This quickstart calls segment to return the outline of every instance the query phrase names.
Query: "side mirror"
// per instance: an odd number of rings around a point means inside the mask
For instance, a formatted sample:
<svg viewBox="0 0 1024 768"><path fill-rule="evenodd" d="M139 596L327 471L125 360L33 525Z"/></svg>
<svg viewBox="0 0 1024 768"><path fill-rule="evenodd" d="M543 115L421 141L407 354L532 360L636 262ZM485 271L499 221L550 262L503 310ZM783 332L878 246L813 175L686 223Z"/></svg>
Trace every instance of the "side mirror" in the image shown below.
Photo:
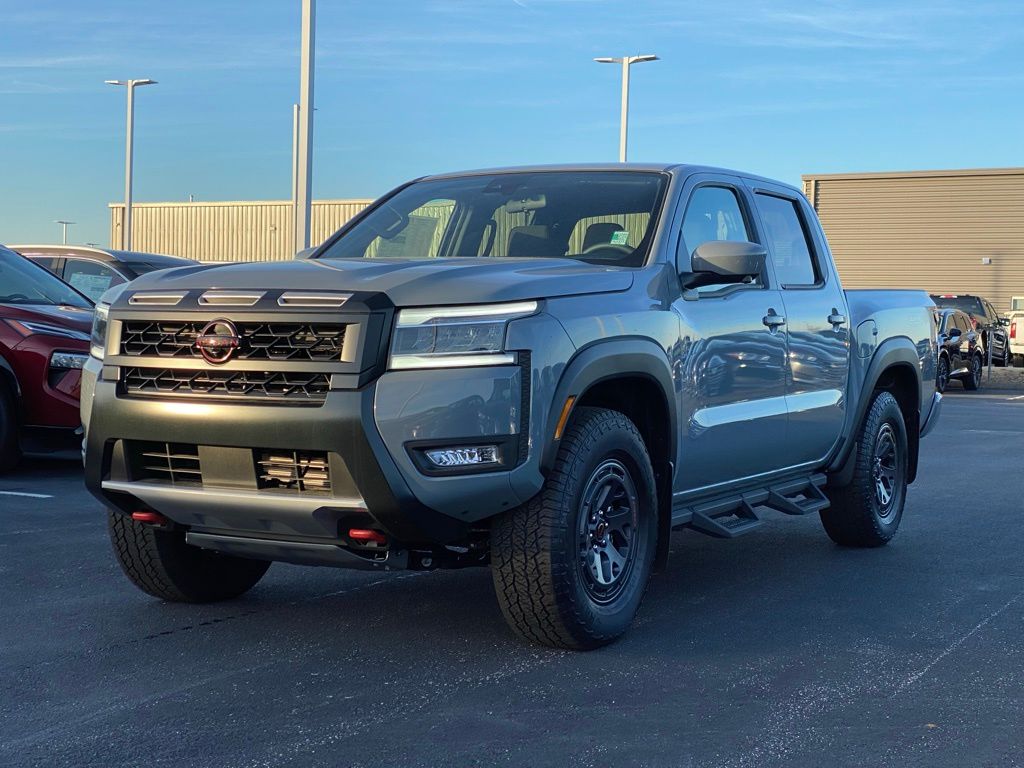
<svg viewBox="0 0 1024 768"><path fill-rule="evenodd" d="M1011 323L1010 317L1000 317L998 322L1001 326L1005 327L1009 327Z"/></svg>
<svg viewBox="0 0 1024 768"><path fill-rule="evenodd" d="M958 328L955 327L948 330L946 336L951 340L958 338L962 335L962 331Z"/></svg>
<svg viewBox="0 0 1024 768"><path fill-rule="evenodd" d="M310 248L303 249L299 251L295 255L295 260L304 260L309 259L312 254L317 250L317 247L308 247Z"/></svg>
<svg viewBox="0 0 1024 768"><path fill-rule="evenodd" d="M764 270L767 254L763 245L749 242L717 241L708 241L697 247L690 260L690 270L692 274L687 281L689 287L721 283L739 283L751 280L761 275Z"/></svg>

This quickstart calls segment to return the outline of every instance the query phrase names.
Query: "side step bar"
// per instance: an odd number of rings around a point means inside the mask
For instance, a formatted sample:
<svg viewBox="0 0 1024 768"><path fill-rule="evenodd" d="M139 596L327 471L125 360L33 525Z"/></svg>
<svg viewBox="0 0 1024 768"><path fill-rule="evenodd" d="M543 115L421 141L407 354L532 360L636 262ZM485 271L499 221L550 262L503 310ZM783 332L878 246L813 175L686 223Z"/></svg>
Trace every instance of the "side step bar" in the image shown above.
<svg viewBox="0 0 1024 768"><path fill-rule="evenodd" d="M818 474L739 494L733 494L675 510L673 516L673 527L688 527L711 536L722 538L733 538L753 530L763 523L757 513L757 508L767 508L791 515L804 515L818 512L829 506L829 501L822 489L826 482L825 474Z"/></svg>

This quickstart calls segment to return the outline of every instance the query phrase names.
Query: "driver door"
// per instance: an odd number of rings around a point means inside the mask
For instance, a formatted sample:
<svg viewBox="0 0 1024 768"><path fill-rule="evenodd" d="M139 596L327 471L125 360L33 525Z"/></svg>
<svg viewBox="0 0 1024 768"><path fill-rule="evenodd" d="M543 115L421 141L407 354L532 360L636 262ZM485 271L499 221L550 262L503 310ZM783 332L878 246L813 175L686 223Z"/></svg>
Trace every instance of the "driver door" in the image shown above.
<svg viewBox="0 0 1024 768"><path fill-rule="evenodd" d="M781 293L773 284L767 268L753 283L711 285L687 291L673 305L680 319L682 361L678 393L680 413L690 415L682 426L677 488L684 492L736 481L780 469L779 462L784 461L787 418L785 383L787 334ZM683 213L678 219L677 265L685 280L694 250L705 241L718 240L761 242L747 189L738 178L713 175L692 176L683 195Z"/></svg>

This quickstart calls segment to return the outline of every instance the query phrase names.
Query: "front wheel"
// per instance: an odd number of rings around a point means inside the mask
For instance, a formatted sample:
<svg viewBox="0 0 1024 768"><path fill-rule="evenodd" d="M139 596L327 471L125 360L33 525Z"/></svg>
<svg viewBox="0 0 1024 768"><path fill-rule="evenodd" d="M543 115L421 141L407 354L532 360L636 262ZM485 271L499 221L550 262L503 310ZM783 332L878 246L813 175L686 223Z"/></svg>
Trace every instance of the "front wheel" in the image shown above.
<svg viewBox="0 0 1024 768"><path fill-rule="evenodd" d="M831 506L821 511L820 516L827 534L837 544L853 547L876 547L886 544L895 534L901 521L906 497L908 469L908 442L905 423L898 403L891 393L883 391L876 394L867 414L856 445L855 472L849 485L828 490Z"/></svg>
<svg viewBox="0 0 1024 768"><path fill-rule="evenodd" d="M236 557L198 548L186 543L184 533L178 530L166 529L135 521L127 515L110 511L108 518L110 537L117 559L128 578L141 590L155 597L172 602L205 603L235 598L252 588L269 568L270 562Z"/></svg>
<svg viewBox="0 0 1024 768"><path fill-rule="evenodd" d="M626 632L646 592L656 547L657 513L655 482L648 451L635 425L624 415L613 410L579 407L561 441L555 465L538 497L495 520L491 534L492 574L499 604L509 625L525 639L554 647L584 650L608 644Z"/></svg>
<svg viewBox="0 0 1024 768"><path fill-rule="evenodd" d="M0 472L8 471L17 465L21 457L18 438L18 425L16 403L14 398L4 381L0 379Z"/></svg>
<svg viewBox="0 0 1024 768"><path fill-rule="evenodd" d="M939 393L944 393L949 383L950 369L950 363L948 358L944 354L939 360L936 381L936 388Z"/></svg>

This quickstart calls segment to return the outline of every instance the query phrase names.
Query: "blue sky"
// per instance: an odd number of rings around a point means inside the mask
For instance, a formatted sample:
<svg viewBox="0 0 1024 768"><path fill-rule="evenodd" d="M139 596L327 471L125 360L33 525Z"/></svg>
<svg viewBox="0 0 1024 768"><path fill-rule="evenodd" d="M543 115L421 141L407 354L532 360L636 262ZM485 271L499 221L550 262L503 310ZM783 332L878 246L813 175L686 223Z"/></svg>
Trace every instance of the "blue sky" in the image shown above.
<svg viewBox="0 0 1024 768"><path fill-rule="evenodd" d="M521 163L615 160L618 147L619 69L590 61L595 56L655 52L663 60L633 68L630 159L695 162L736 167L797 183L801 173L1024 165L1024 4L1017 0L918 2L835 0L734 0L728 3L657 0L320 0L318 4L314 197L374 197L408 177L451 169ZM124 92L102 80L146 76L160 83L137 91L135 201L285 199L290 189L291 106L298 92L299 0L132 0L0 0L0 242L55 241L60 233L53 219L74 219L70 240L108 244L109 203L123 195Z"/></svg>

